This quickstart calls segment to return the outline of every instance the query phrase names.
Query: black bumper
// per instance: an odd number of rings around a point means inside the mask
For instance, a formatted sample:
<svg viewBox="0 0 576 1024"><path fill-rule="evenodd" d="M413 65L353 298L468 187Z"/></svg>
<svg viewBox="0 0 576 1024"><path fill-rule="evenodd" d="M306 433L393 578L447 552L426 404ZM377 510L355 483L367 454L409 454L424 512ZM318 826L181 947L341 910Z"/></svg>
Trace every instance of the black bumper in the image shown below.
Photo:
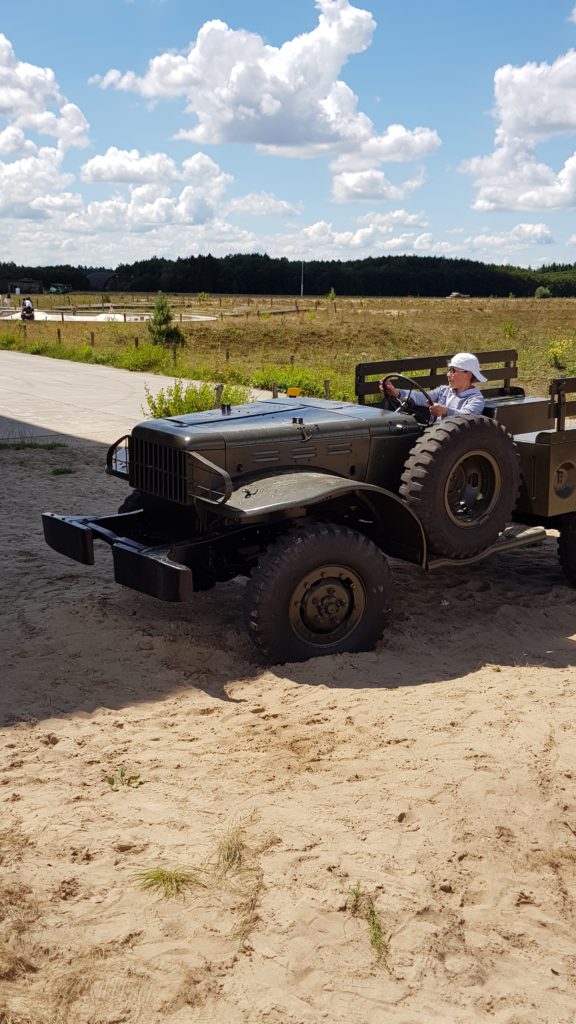
<svg viewBox="0 0 576 1024"><path fill-rule="evenodd" d="M102 517L86 516L65 516L49 513L42 514L44 536L47 544L56 551L85 565L94 565L94 540L102 540L111 547L114 567L114 578L117 583L165 601L178 602L191 600L193 592L193 574L190 568L178 561L179 550L183 551L185 545L172 543L150 546L136 539L142 525L142 513L136 512Z"/></svg>

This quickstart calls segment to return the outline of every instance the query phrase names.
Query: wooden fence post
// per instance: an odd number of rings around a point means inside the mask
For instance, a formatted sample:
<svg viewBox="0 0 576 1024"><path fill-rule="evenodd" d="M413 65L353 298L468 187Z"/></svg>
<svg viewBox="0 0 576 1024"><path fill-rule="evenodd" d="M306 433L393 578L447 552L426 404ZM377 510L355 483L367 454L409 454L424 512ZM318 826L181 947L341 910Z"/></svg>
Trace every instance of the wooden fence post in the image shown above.
<svg viewBox="0 0 576 1024"><path fill-rule="evenodd" d="M323 383L324 383L324 395L325 399L330 399L330 381L326 379Z"/></svg>
<svg viewBox="0 0 576 1024"><path fill-rule="evenodd" d="M292 369L294 368L294 364L295 356L296 355L292 354L290 356L290 365Z"/></svg>
<svg viewBox="0 0 576 1024"><path fill-rule="evenodd" d="M95 337L94 332L91 331L90 334L90 343L91 347L94 347L95 341Z"/></svg>
<svg viewBox="0 0 576 1024"><path fill-rule="evenodd" d="M57 329L57 343L60 344L61 344L61 330L59 326Z"/></svg>
<svg viewBox="0 0 576 1024"><path fill-rule="evenodd" d="M278 395L278 386L276 382L273 382L272 387L272 397L277 399Z"/></svg>
<svg viewBox="0 0 576 1024"><path fill-rule="evenodd" d="M139 338L140 337L136 336L134 338L134 346L137 350L139 346Z"/></svg>
<svg viewBox="0 0 576 1024"><path fill-rule="evenodd" d="M221 404L221 402L224 386L221 382L215 386L215 399L214 406L217 407Z"/></svg>

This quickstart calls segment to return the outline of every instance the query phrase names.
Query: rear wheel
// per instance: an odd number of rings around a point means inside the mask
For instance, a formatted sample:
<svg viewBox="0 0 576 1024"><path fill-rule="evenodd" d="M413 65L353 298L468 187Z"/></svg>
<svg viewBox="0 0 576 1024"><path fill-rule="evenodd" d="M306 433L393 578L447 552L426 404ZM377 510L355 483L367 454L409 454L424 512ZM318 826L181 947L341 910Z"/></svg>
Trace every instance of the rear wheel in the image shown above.
<svg viewBox="0 0 576 1024"><path fill-rule="evenodd" d="M558 553L560 564L565 576L571 585L576 586L576 513L572 513L564 516L560 525L558 544Z"/></svg>
<svg viewBox="0 0 576 1024"><path fill-rule="evenodd" d="M435 553L454 558L472 557L493 543L509 521L518 496L520 475L518 454L511 436L495 421L482 416L467 416L459 415L438 421L417 440L405 464L400 494L421 520L431 548Z"/></svg>
<svg viewBox="0 0 576 1024"><path fill-rule="evenodd" d="M316 656L372 649L382 634L389 616L391 595L391 574L386 560L379 548L364 536L346 527L328 524L314 524L307 529L293 532L276 541L260 559L248 583L245 601L245 619L249 635L256 648L271 662L303 661Z"/></svg>

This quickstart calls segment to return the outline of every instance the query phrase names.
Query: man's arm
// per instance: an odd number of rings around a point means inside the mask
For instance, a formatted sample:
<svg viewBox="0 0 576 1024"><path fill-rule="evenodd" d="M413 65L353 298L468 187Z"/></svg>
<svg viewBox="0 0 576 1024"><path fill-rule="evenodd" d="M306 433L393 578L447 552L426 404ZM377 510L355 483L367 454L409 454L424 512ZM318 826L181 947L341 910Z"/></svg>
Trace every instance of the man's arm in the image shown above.
<svg viewBox="0 0 576 1024"><path fill-rule="evenodd" d="M479 415L483 413L485 402L484 397L480 391L476 389L473 393L466 397L459 408L449 407L448 406L446 416L460 415Z"/></svg>

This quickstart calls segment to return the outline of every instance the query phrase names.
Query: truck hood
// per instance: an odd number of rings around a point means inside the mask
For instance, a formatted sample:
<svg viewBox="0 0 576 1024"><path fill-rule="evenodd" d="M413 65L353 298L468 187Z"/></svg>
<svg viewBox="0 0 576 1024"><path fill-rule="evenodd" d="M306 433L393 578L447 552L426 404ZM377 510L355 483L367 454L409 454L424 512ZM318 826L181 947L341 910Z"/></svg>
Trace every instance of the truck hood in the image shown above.
<svg viewBox="0 0 576 1024"><path fill-rule="evenodd" d="M373 406L310 398L295 399L277 398L235 406L225 406L197 413L141 422L133 429L132 435L136 440L165 445L185 450L220 450L229 445L236 446L261 442L310 440L324 436L353 435L359 436L406 433L417 435L421 433L421 429L411 416L392 412Z"/></svg>

